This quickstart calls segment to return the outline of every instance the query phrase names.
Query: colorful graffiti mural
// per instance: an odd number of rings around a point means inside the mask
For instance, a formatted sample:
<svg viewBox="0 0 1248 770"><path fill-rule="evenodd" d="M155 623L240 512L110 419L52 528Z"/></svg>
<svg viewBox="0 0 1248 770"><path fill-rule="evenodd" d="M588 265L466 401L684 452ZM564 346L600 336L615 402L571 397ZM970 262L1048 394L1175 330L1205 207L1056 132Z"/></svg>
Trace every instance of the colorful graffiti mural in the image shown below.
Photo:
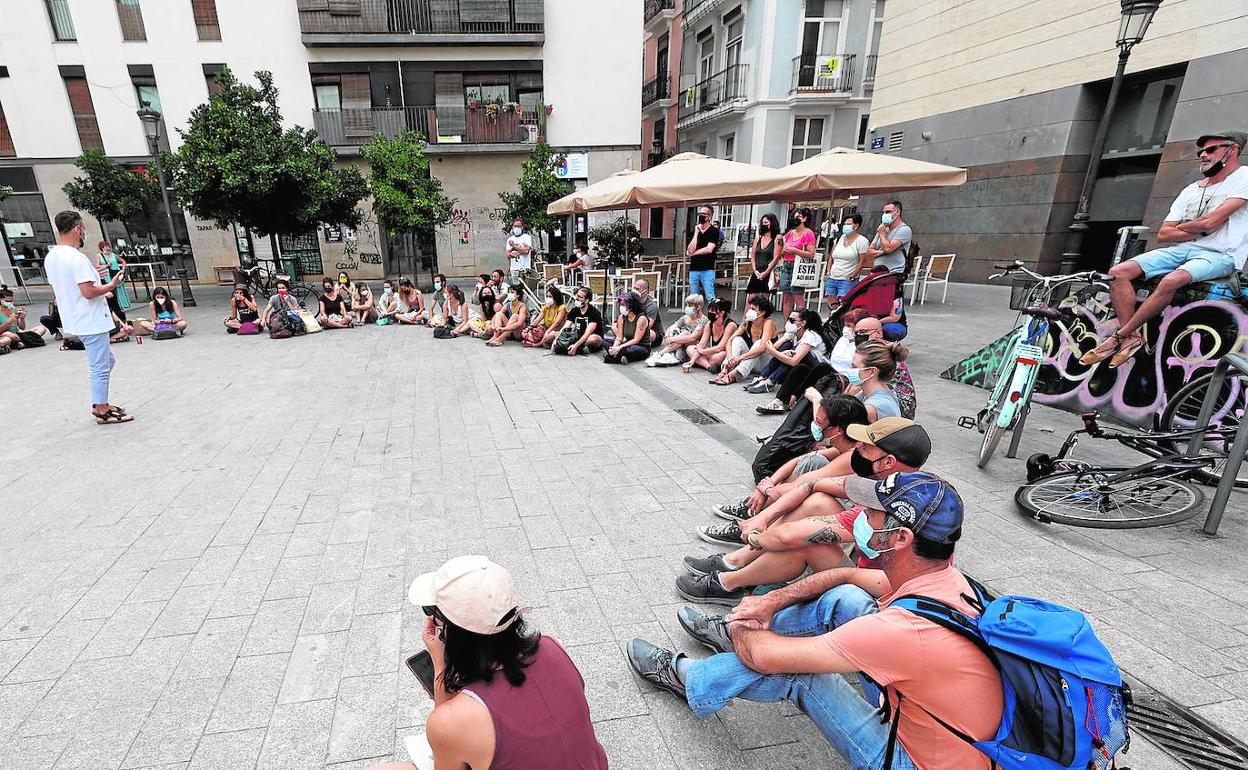
<svg viewBox="0 0 1248 770"><path fill-rule="evenodd" d="M1132 360L1115 370L1104 362L1088 367L1079 362L1083 354L1117 329L1117 320L1104 290L1090 295L1073 294L1057 305L1068 312L1067 318L1050 324L1045 361L1041 368L1034 397L1035 402L1076 412L1095 410L1132 425L1150 427L1166 405L1168 397L1197 375L1213 368L1224 354L1244 350L1248 334L1248 300L1232 300L1224 286L1211 289L1206 283L1177 295L1173 304L1144 327L1145 346ZM991 389L1011 337L1007 334L958 362L941 374L943 378Z"/></svg>

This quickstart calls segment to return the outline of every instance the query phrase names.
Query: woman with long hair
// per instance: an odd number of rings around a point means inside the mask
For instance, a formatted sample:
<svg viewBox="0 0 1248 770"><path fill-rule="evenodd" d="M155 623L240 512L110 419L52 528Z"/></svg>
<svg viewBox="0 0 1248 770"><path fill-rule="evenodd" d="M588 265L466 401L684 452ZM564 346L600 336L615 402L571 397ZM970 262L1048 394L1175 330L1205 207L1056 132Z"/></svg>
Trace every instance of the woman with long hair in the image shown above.
<svg viewBox="0 0 1248 770"><path fill-rule="evenodd" d="M353 322L350 313L350 298L345 295L339 284L335 284L331 279L325 278L322 283L323 293L319 300L319 314L318 321L323 328L330 329L337 329L352 328Z"/></svg>
<svg viewBox="0 0 1248 770"><path fill-rule="evenodd" d="M178 303L170 296L166 286L157 286L153 291L148 307L150 319L139 319L138 324L149 334L158 328L164 326L172 327L180 337L185 332L187 325Z"/></svg>
<svg viewBox="0 0 1248 770"><path fill-rule="evenodd" d="M752 272L746 287L747 302L758 294L769 294L771 277L782 259L782 238L778 219L774 214L768 213L761 217L756 236L751 247Z"/></svg>
<svg viewBox="0 0 1248 770"><path fill-rule="evenodd" d="M356 323L361 325L374 321L378 316L371 290L367 284L362 281L354 285L351 295L351 311Z"/></svg>
<svg viewBox="0 0 1248 770"><path fill-rule="evenodd" d="M791 284L797 260L814 260L816 237L815 233L809 226L813 216L810 208L802 207L795 211L791 219L789 229L784 233L782 247L782 258L780 270L779 287L782 294L782 313L785 318L794 307L805 308L805 290L793 288Z"/></svg>
<svg viewBox="0 0 1248 770"><path fill-rule="evenodd" d="M603 363L618 364L626 364L631 361L644 360L649 354L648 338L649 320L644 313L644 305L638 292L631 290L619 298L619 312L613 327L613 337L603 341L607 348L604 352Z"/></svg>
<svg viewBox="0 0 1248 770"><path fill-rule="evenodd" d="M486 344L493 347L501 346L507 339L522 340L522 331L528 319L528 309L517 287L504 284L505 300L491 322L490 330L491 334Z"/></svg>
<svg viewBox="0 0 1248 770"><path fill-rule="evenodd" d="M524 346L532 348L544 347L551 347L567 317L567 309L564 294L558 287L552 284L546 288L546 295L543 306L538 312L532 323L523 330Z"/></svg>
<svg viewBox="0 0 1248 770"><path fill-rule="evenodd" d="M726 299L717 299L709 302L706 312L709 323L704 327L701 338L698 343L689 345L686 349L688 360L681 366L684 372L689 373L695 365L716 373L728 355L728 342L736 331L737 325L730 317L731 302Z"/></svg>
<svg viewBox="0 0 1248 770"><path fill-rule="evenodd" d="M890 384L897 372L899 364L908 357L908 349L899 342L887 342L879 340L872 340L860 346L853 357L853 366L844 372L853 392L866 406L871 423L885 417L902 417L902 409L897 396Z"/></svg>
<svg viewBox="0 0 1248 770"><path fill-rule="evenodd" d="M236 334L243 323L257 323L259 319L257 304L248 289L243 286L237 286L234 291L229 304L229 312L224 321L227 333Z"/></svg>
<svg viewBox="0 0 1248 770"><path fill-rule="evenodd" d="M728 385L750 376L753 372L762 370L770 361L770 356L766 351L766 344L775 338L777 332L772 316L776 310L767 295L759 293L748 300L743 322L739 325L729 341L728 349L729 355L724 361L719 374L711 382L716 385Z"/></svg>

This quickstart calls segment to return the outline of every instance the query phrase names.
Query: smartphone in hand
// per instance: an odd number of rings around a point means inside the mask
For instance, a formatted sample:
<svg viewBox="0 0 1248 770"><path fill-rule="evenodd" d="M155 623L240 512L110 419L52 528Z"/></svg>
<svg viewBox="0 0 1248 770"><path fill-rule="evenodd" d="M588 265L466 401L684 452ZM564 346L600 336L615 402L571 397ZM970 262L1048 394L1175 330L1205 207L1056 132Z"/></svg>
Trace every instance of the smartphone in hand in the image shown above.
<svg viewBox="0 0 1248 770"><path fill-rule="evenodd" d="M434 696L434 670L430 653L426 651L421 651L407 658L406 665L432 699Z"/></svg>

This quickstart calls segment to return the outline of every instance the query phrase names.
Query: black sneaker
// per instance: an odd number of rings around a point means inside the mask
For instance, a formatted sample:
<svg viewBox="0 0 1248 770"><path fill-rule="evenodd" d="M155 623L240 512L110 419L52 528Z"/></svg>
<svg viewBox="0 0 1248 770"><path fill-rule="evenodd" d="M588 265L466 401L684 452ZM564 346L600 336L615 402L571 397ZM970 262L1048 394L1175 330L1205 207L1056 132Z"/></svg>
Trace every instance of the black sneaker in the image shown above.
<svg viewBox="0 0 1248 770"><path fill-rule="evenodd" d="M679 697L683 701L686 697L686 690L676 673L676 662L683 654L660 648L640 639L633 639L628 645L628 660L635 672L648 682Z"/></svg>
<svg viewBox="0 0 1248 770"><path fill-rule="evenodd" d="M692 637L714 652L730 652L734 650L723 616L713 615L705 615L688 606L679 609L677 613L678 621L684 630Z"/></svg>
<svg viewBox="0 0 1248 770"><path fill-rule="evenodd" d="M748 498L746 498L734 503L720 504L712 507L712 512L719 517L728 520L740 520L749 518L753 515L748 506Z"/></svg>
<svg viewBox="0 0 1248 770"><path fill-rule="evenodd" d="M682 575L677 577L676 582L677 591L687 600L702 603L718 604L728 606L735 606L748 594L745 589L730 590L723 588L718 579L718 573L712 573L707 575Z"/></svg>
<svg viewBox="0 0 1248 770"><path fill-rule="evenodd" d="M744 544L741 530L737 521L733 520L721 524L698 527L698 533L700 538L705 541L716 545L740 546Z"/></svg>
<svg viewBox="0 0 1248 770"><path fill-rule="evenodd" d="M704 575L716 572L722 572L733 571L735 568L728 565L722 554L714 554L704 558L690 557L685 557L683 562L687 569L693 574L700 575Z"/></svg>

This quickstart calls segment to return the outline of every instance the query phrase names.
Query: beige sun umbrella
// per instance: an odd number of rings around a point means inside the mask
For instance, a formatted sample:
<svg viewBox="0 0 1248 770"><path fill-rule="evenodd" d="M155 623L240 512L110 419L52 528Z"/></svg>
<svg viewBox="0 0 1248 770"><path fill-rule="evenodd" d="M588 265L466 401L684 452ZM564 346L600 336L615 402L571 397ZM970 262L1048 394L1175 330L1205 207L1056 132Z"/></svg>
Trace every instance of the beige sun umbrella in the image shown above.
<svg viewBox="0 0 1248 770"><path fill-rule="evenodd" d="M553 215L564 215L612 207L590 206L588 200L614 199L618 191L631 187L630 181L642 172L631 169L626 169L616 172L608 177L569 194L549 204L547 213Z"/></svg>
<svg viewBox="0 0 1248 770"><path fill-rule="evenodd" d="M807 199L820 197L876 194L934 187L955 186L963 184L968 177L965 169L880 153L870 153L841 147L837 147L777 170L784 182L783 192L775 197L786 200Z"/></svg>

